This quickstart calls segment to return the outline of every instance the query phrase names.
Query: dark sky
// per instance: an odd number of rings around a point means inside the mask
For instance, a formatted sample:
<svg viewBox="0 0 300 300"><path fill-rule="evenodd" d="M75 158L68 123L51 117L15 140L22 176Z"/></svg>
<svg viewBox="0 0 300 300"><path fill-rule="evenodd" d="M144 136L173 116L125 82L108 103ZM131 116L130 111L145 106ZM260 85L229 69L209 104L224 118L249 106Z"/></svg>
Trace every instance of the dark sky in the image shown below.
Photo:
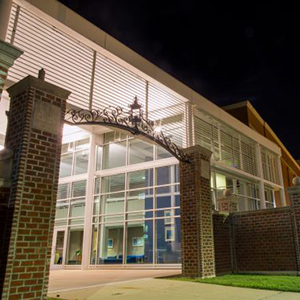
<svg viewBox="0 0 300 300"><path fill-rule="evenodd" d="M249 2L242 1L241 6L228 7L228 1L225 6L219 5L214 1L172 1L88 0L59 0L63 3L138 53L216 104L221 106L249 99L254 106L279 137L295 158L300 158L300 135L299 131L300 105L299 99L300 89L300 13L298 9L275 4L255 6Z"/></svg>

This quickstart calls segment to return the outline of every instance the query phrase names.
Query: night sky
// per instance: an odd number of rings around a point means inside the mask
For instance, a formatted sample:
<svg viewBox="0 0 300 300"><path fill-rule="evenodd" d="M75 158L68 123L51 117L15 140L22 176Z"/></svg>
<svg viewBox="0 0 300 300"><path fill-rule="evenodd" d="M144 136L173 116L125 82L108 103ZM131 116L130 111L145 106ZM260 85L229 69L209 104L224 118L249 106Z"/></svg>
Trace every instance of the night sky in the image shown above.
<svg viewBox="0 0 300 300"><path fill-rule="evenodd" d="M300 159L300 135L299 131L300 105L299 99L300 93L300 15L299 10L291 7L287 10L281 5L265 5L256 6L248 2L243 2L238 6L218 5L213 1L209 1L211 4L188 0L182 1L135 1L125 0L121 1L109 0L60 0L60 1L121 42L216 104L222 106L246 100L250 100L259 113L271 127L296 159Z"/></svg>

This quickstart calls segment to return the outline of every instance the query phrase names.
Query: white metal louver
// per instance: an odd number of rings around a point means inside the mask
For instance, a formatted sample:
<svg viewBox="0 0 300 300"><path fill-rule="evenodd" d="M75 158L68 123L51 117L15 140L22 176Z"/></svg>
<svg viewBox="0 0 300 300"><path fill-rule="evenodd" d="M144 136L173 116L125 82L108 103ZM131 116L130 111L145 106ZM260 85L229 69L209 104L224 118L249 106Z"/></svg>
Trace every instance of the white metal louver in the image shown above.
<svg viewBox="0 0 300 300"><path fill-rule="evenodd" d="M255 142L242 134L234 130L222 123L215 120L211 117L204 114L201 111L197 110L194 119L194 125L195 143L204 147L212 151L214 160L219 160L228 165L244 171L253 175L258 176L256 146Z"/></svg>
<svg viewBox="0 0 300 300"><path fill-rule="evenodd" d="M238 169L241 169L240 146L239 148L239 137L237 133L232 131L226 126L222 124L221 125L220 135L221 145L221 159L225 164L229 165Z"/></svg>
<svg viewBox="0 0 300 300"><path fill-rule="evenodd" d="M20 57L10 69L7 78L13 81L18 81L28 75L37 76L39 69L44 68L46 72L46 80L72 92L69 97L68 102L83 108L88 108L89 104L93 58L93 51L89 48L81 44L76 40L71 37L64 34L60 31L24 9L21 7L17 21L15 34L13 40L13 45L23 50L24 54ZM11 17L9 28L8 37L12 37L11 33L14 21Z"/></svg>
<svg viewBox="0 0 300 300"><path fill-rule="evenodd" d="M119 106L126 109L133 101L136 95L140 104L142 104L144 111L145 109L146 87L146 81L132 72L102 55L97 53L94 79L93 102L92 107L95 109L102 109L110 105L115 106Z"/></svg>
<svg viewBox="0 0 300 300"><path fill-rule="evenodd" d="M264 147L261 147L262 168L264 180L265 179L275 183L280 184L279 175L279 171L278 167L277 158L278 156L270 151Z"/></svg>
<svg viewBox="0 0 300 300"><path fill-rule="evenodd" d="M12 7L11 11L10 18L6 35L6 42L11 42L14 26L17 13L17 5L13 4Z"/></svg>
<svg viewBox="0 0 300 300"><path fill-rule="evenodd" d="M213 153L213 158L218 161L220 156L219 145L218 128L216 122L212 121L214 120L208 119L204 120L196 116L195 115L194 124L195 144L199 145L212 151Z"/></svg>
<svg viewBox="0 0 300 300"><path fill-rule="evenodd" d="M257 168L257 159L255 143L249 139L243 136L241 136L241 143L242 161L243 169L244 171L253 175L258 175Z"/></svg>
<svg viewBox="0 0 300 300"><path fill-rule="evenodd" d="M148 91L148 115L151 120L160 121L162 126L162 129L165 135L171 138L178 146L185 147L186 143L186 124L184 116L186 106L186 102L178 98L164 90L150 83L149 82Z"/></svg>

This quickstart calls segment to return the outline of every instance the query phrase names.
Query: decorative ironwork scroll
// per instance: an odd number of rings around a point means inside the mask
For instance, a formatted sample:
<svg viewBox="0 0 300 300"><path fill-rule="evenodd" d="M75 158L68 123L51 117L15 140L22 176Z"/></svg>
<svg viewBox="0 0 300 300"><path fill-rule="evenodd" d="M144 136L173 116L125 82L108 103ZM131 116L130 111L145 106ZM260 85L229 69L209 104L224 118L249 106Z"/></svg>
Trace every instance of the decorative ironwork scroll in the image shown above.
<svg viewBox="0 0 300 300"><path fill-rule="evenodd" d="M65 122L72 125L82 124L111 126L128 131L133 135L141 135L153 141L161 146L169 152L180 161L187 162L189 161L188 155L173 142L172 142L170 138L164 135L159 125L155 125L155 122L145 118L141 107L138 103L136 97L129 111L125 111L120 107L114 107L110 106L102 110L98 110L94 109L90 110L78 109L71 109L67 111Z"/></svg>

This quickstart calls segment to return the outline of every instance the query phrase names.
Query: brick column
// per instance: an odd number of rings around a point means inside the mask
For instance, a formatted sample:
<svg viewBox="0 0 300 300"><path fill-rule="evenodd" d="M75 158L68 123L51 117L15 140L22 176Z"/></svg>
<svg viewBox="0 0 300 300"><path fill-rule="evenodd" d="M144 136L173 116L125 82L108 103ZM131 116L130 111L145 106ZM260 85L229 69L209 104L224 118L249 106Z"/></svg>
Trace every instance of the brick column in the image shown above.
<svg viewBox="0 0 300 300"><path fill-rule="evenodd" d="M211 190L210 183L210 162L211 152L200 146L193 146L184 150L190 155L190 163L180 162L180 181L181 203L181 220L182 264L182 272L183 276L192 277L200 277L202 278L215 276L215 265L214 244L213 231L212 208Z"/></svg>
<svg viewBox="0 0 300 300"><path fill-rule="evenodd" d="M0 39L0 99L4 85L7 75L8 69L12 66L14 62L23 52L17 48L8 43L7 43Z"/></svg>
<svg viewBox="0 0 300 300"><path fill-rule="evenodd" d="M294 239L296 254L297 269L299 275L300 273L300 177L294 177L293 182L294 186L290 187L287 188L287 190L291 204L291 212L294 230Z"/></svg>
<svg viewBox="0 0 300 300"><path fill-rule="evenodd" d="M8 124L5 147L6 151L12 151L12 172L10 178L11 185L9 199L1 198L3 208L6 204L7 210L6 228L0 242L1 246L0 283L2 287L2 299L46 299L47 290L55 210L61 147L62 129L66 104L66 99L70 93L65 90L34 77L28 76L8 89L11 98ZM3 174L3 163L0 167L0 174Z"/></svg>

